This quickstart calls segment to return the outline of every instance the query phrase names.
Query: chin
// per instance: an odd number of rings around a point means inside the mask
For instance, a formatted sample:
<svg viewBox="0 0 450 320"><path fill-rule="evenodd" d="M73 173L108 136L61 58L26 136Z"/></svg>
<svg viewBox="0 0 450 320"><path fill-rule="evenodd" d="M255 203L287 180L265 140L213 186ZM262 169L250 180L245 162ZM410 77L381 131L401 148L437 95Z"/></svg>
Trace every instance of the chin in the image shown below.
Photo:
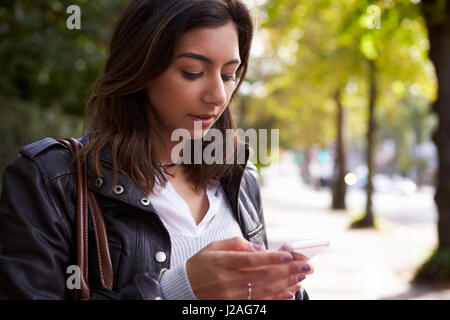
<svg viewBox="0 0 450 320"><path fill-rule="evenodd" d="M200 139L201 139L206 135L210 128L210 127L206 128L202 128L201 130L189 130L190 135L191 139L195 140Z"/></svg>

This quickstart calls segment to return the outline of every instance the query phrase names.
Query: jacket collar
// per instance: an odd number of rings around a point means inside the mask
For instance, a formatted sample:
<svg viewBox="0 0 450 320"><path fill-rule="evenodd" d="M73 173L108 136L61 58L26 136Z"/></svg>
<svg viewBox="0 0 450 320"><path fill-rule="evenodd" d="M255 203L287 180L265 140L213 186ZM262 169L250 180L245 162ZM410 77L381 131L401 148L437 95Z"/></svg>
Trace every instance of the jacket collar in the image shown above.
<svg viewBox="0 0 450 320"><path fill-rule="evenodd" d="M100 159L103 171L104 177L101 178L96 176L90 162L89 155L87 161L89 173L88 186L89 190L99 193L107 197L121 201L133 206L137 207L146 211L155 212L155 210L148 199L146 194L138 187L130 177L119 172L117 179L117 183L113 186L114 182L114 173L111 148L105 148L100 155ZM242 228L242 223L241 214L239 208L239 194L241 182L244 172L248 162L250 152L249 148L249 144L245 143L245 162L241 166L243 170L234 170L229 174L223 177L220 182L225 194L229 201L234 215ZM79 139L84 146L89 142L89 134ZM108 192L113 188L113 193Z"/></svg>

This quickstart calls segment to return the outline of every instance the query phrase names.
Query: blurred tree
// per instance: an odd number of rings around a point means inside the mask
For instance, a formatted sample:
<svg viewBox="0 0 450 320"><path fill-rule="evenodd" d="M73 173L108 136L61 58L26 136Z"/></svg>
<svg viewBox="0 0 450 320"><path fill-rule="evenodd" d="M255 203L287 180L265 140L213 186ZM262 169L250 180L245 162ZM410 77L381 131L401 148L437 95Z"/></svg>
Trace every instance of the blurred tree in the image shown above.
<svg viewBox="0 0 450 320"><path fill-rule="evenodd" d="M381 122L379 126L380 134L378 138L385 141L393 141L396 151L393 160L383 168L383 174L393 175L397 173L413 178L419 187L425 183L429 185L434 184L430 175L425 171L430 161L429 155L422 154L418 154L417 150L423 147L425 143L429 142L433 131L436 127L436 116L430 112L431 104L429 100L413 91L412 94L409 89L408 92L399 102L397 108L383 109L379 116L385 120ZM398 90L404 90L402 83L397 83L393 86ZM386 99L391 99L387 95Z"/></svg>
<svg viewBox="0 0 450 320"><path fill-rule="evenodd" d="M437 115L439 120L438 128L434 134L433 138L438 150L439 159L435 200L437 205L439 217L438 222L438 239L439 245L428 261L419 270L416 276L417 281L422 279L444 281L450 284L450 151L450 114L449 110L450 102L450 91L448 85L450 82L450 2L445 0L424 0L421 7L428 29L428 34L430 42L430 48L429 55L434 65L439 86L437 99L432 106Z"/></svg>
<svg viewBox="0 0 450 320"><path fill-rule="evenodd" d="M76 136L81 134L81 126L85 103L106 56L107 44L115 18L126 3L119 0L104 1L68 0L3 0L0 5L0 74L0 115L5 122L0 128L0 172L22 145L45 136ZM77 4L81 10L81 29L68 30L66 21L70 14L66 13L67 6Z"/></svg>
<svg viewBox="0 0 450 320"><path fill-rule="evenodd" d="M337 90L335 97L335 101L337 106L336 125L337 138L336 141L335 162L334 173L334 182L332 188L332 209L346 209L346 204L345 200L346 192L346 187L345 176L347 172L346 165L346 161L345 132L344 118L345 110L342 104L341 99L341 90Z"/></svg>
<svg viewBox="0 0 450 320"><path fill-rule="evenodd" d="M363 219L355 223L354 226L373 226L372 197L373 190L372 177L375 171L374 153L377 134L375 125L379 110L397 108L401 95L389 100L384 97L390 96L394 83L409 85L414 84L422 89L422 96L433 97L433 75L427 72L426 45L426 31L417 5L407 1L359 1L349 0L331 1L323 0L299 3L293 0L285 0L266 3L267 19L265 23L271 35L270 41L279 57L284 64L267 85L269 89L265 98L280 109L286 109L283 114L312 113L306 122L297 121L297 130L308 132L297 137L293 134L290 138L300 145L305 142L296 141L312 135L312 141L330 142L328 137L324 139L321 131L311 130L310 123L323 122L328 129L333 127L329 121L333 116L326 107L336 92L344 92L341 105L351 109L349 123L354 124L361 122L364 116L367 120L366 133L368 178L366 211ZM350 136L361 134L362 125L348 126ZM344 175L340 172L336 172L335 188L342 184ZM334 203L342 202L337 198L343 196L346 192L334 192ZM284 122L296 121L299 117L294 116ZM333 132L333 137L340 137L343 133ZM364 104L369 105L365 112L360 107ZM344 154L344 150L335 150L337 155ZM335 165L336 169L346 170L344 166ZM325 111L329 117L324 117L319 110ZM343 144L338 142L334 145L343 148ZM339 132L344 126L337 126ZM295 105L286 103L291 100ZM305 91L314 93L305 95ZM259 108L265 103L258 103ZM338 108L340 103L333 103ZM361 94L362 88L367 92Z"/></svg>

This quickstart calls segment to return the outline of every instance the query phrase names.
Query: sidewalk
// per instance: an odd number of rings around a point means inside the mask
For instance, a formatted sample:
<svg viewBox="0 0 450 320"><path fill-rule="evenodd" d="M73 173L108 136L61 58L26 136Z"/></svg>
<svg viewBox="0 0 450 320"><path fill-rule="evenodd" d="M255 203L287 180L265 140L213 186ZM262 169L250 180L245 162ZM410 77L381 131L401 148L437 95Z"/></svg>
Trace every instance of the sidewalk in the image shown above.
<svg viewBox="0 0 450 320"><path fill-rule="evenodd" d="M311 260L315 268L315 272L302 282L311 299L441 299L450 300L450 288L444 290L426 286L414 287L409 284L414 272L430 255L437 241L436 222L413 219L406 221L404 212L401 219L395 219L391 212L388 218L380 218L381 226L379 230L349 230L348 226L351 220L353 208L345 212L330 210L331 196L327 190L315 191L302 184L297 174L280 174L267 177L261 191L262 195L270 249L277 249L283 242L296 240L326 238L330 239L330 247ZM432 199L428 202L421 201L422 205L432 206ZM430 207L428 214L433 214L434 207ZM382 203L388 207L390 203Z"/></svg>

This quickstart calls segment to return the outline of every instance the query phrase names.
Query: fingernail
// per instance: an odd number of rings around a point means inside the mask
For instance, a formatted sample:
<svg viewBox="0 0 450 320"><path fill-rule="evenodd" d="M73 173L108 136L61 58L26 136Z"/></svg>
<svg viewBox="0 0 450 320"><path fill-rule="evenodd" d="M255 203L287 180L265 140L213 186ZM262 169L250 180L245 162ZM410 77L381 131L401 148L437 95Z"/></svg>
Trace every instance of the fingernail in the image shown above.
<svg viewBox="0 0 450 320"><path fill-rule="evenodd" d="M297 282L299 282L303 281L306 277L306 276L302 274L303 275L299 275L298 279L297 277Z"/></svg>
<svg viewBox="0 0 450 320"><path fill-rule="evenodd" d="M259 244L253 243L252 245L254 249L258 251L261 250L262 246Z"/></svg>
<svg viewBox="0 0 450 320"><path fill-rule="evenodd" d="M304 264L303 266L302 264L301 271L303 272L307 272L311 270L311 268L308 264Z"/></svg>
<svg viewBox="0 0 450 320"><path fill-rule="evenodd" d="M282 257L282 261L286 262L289 261L293 260L293 257L290 255L286 255Z"/></svg>

